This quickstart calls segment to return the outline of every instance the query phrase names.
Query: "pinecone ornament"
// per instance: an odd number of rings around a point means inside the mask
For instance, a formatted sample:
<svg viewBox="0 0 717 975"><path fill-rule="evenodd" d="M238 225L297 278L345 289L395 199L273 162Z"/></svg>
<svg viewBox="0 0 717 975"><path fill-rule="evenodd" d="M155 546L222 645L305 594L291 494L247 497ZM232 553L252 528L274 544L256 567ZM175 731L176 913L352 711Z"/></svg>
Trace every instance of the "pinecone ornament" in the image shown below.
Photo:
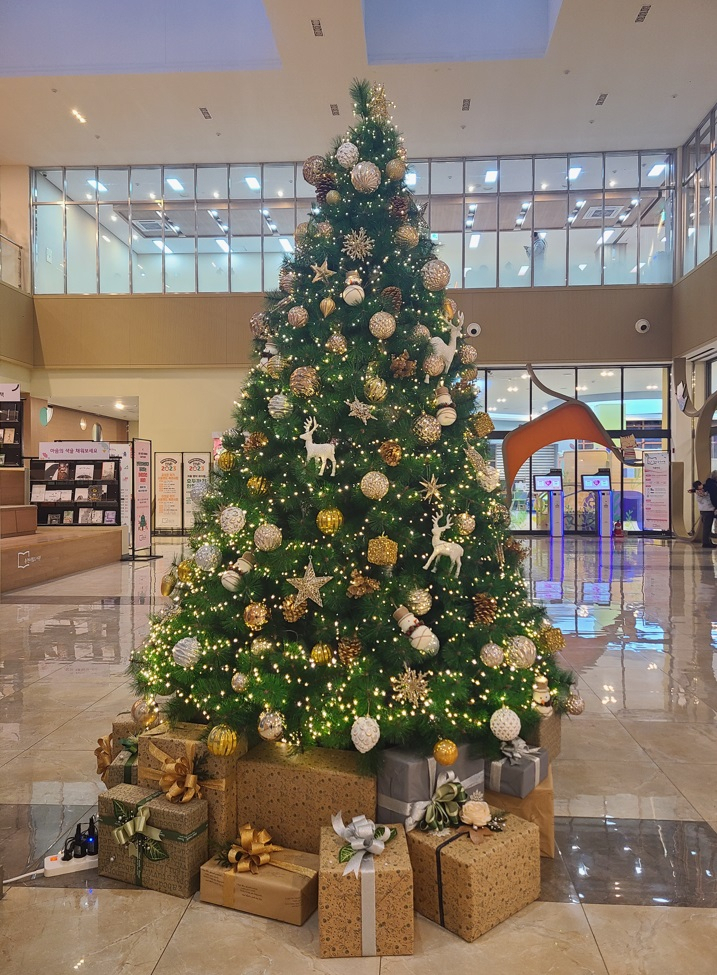
<svg viewBox="0 0 717 975"><path fill-rule="evenodd" d="M480 593L473 596L474 610L474 622L486 626L491 625L495 620L497 613L497 600L493 597L483 593Z"/></svg>
<svg viewBox="0 0 717 975"><path fill-rule="evenodd" d="M368 716L356 717L352 727L351 734L352 741L357 750L361 753L365 753L371 750L378 742L380 738L380 728L378 722Z"/></svg>
<svg viewBox="0 0 717 975"><path fill-rule="evenodd" d="M403 196L396 196L391 199L389 203L389 214L392 219L402 222L407 219L409 210L409 202L407 198Z"/></svg>
<svg viewBox="0 0 717 975"><path fill-rule="evenodd" d="M401 289L395 286L390 286L383 289L381 293L381 301L384 309L397 315L402 306L403 299Z"/></svg>
<svg viewBox="0 0 717 975"><path fill-rule="evenodd" d="M352 598L360 598L378 590L381 586L378 582L364 575L358 570L354 569L351 574L351 582L347 589L347 595Z"/></svg>
<svg viewBox="0 0 717 975"><path fill-rule="evenodd" d="M283 600L282 607L282 612L286 621L291 623L296 622L306 614L308 607L306 601L297 600L295 595L289 595Z"/></svg>
<svg viewBox="0 0 717 975"><path fill-rule="evenodd" d="M334 175L330 173L323 173L316 177L315 188L317 202L321 205L325 204L328 192L336 188L336 184Z"/></svg>
<svg viewBox="0 0 717 975"><path fill-rule="evenodd" d="M407 350L406 350L398 356L393 356L390 367L395 378L407 378L415 374L417 362L410 359Z"/></svg>
<svg viewBox="0 0 717 975"><path fill-rule="evenodd" d="M338 640L338 656L341 663L346 666L350 665L352 662L358 658L362 651L362 644L360 639L355 636L350 637L343 637Z"/></svg>

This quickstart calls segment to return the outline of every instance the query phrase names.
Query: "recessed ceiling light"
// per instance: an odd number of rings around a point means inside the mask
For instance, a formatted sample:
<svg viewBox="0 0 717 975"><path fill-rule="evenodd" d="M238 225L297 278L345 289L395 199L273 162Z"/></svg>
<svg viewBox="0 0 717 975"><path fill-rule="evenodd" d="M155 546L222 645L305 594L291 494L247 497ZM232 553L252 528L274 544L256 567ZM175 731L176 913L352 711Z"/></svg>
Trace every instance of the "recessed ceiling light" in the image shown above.
<svg viewBox="0 0 717 975"><path fill-rule="evenodd" d="M648 178L656 178L663 174L666 168L666 164L654 164L647 174Z"/></svg>
<svg viewBox="0 0 717 975"><path fill-rule="evenodd" d="M255 176L249 176L245 177L245 181L248 187L252 190L256 191L260 190L261 186L260 182Z"/></svg>
<svg viewBox="0 0 717 975"><path fill-rule="evenodd" d="M121 401L117 401L115 404L115 409L120 410L124 410L125 406Z"/></svg>
<svg viewBox="0 0 717 975"><path fill-rule="evenodd" d="M183 184L176 178L166 178L166 182L170 188L177 192L183 192L184 190Z"/></svg>
<svg viewBox="0 0 717 975"><path fill-rule="evenodd" d="M114 222L116 222L118 218L116 214L114 213L112 213L110 219Z"/></svg>
<svg viewBox="0 0 717 975"><path fill-rule="evenodd" d="M157 240L153 240L153 243L163 252L168 254L172 254L173 252L163 241Z"/></svg>
<svg viewBox="0 0 717 975"><path fill-rule="evenodd" d="M473 193L475 188L474 185L469 185L468 188L468 192Z"/></svg>
<svg viewBox="0 0 717 975"><path fill-rule="evenodd" d="M92 187L100 192L107 192L107 187L100 182L94 179L88 179L87 182Z"/></svg>
<svg viewBox="0 0 717 975"><path fill-rule="evenodd" d="M221 196L220 195L218 191L214 191L213 193L213 197L216 199L217 199Z"/></svg>
<svg viewBox="0 0 717 975"><path fill-rule="evenodd" d="M495 183L498 177L498 170L487 170L485 176L485 184L491 184Z"/></svg>
<svg viewBox="0 0 717 975"><path fill-rule="evenodd" d="M547 190L548 186L548 184L547 182L543 182L541 185L541 189L543 190Z"/></svg>
<svg viewBox="0 0 717 975"><path fill-rule="evenodd" d="M277 192L277 196L281 198L284 196L284 191L280 189L278 189Z"/></svg>
<svg viewBox="0 0 717 975"><path fill-rule="evenodd" d="M74 109L70 112L76 119L76 120L82 124L86 123L86 119L78 110Z"/></svg>
<svg viewBox="0 0 717 975"><path fill-rule="evenodd" d="M154 200L155 198L156 200L156 195L154 192L150 192L149 195L150 199Z"/></svg>
<svg viewBox="0 0 717 975"><path fill-rule="evenodd" d="M293 253L294 249L291 243L288 239L284 238L279 238L279 242L281 246L286 253Z"/></svg>
<svg viewBox="0 0 717 975"><path fill-rule="evenodd" d="M568 180L573 181L577 179L582 171L582 167L576 167L578 166L569 168L567 176Z"/></svg>
<svg viewBox="0 0 717 975"><path fill-rule="evenodd" d="M480 233L472 233L470 239L469 248L474 249L478 247L480 241L480 237L481 237Z"/></svg>
<svg viewBox="0 0 717 975"><path fill-rule="evenodd" d="M477 204L474 203L469 205L468 209L469 213L474 214L476 214L475 213L477 209Z"/></svg>

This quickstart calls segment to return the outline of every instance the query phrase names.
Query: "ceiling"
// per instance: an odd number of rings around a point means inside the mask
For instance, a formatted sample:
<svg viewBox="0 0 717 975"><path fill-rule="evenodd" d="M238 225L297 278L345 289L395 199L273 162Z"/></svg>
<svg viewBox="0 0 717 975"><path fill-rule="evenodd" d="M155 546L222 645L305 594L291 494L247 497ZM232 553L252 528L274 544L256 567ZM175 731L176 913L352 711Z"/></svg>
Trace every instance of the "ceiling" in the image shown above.
<svg viewBox="0 0 717 975"><path fill-rule="evenodd" d="M395 13L383 22L395 64L370 64L367 36L373 61L387 56L376 47L384 5L366 0L366 24L361 0L264 0L263 5L281 68L253 67L247 57L228 62L231 51L223 37L227 12L232 5L207 2L199 45L209 33L217 39L216 55L198 69L191 17L202 6L187 0L165 3L165 43L147 44L151 23L135 10L155 7L133 1L121 6L126 15L127 70L147 73L91 74L99 69L120 70L122 64L106 65L90 34L79 33L85 48L85 63L74 76L56 51L75 37L67 6L42 0L24 5L33 12L32 44L56 56L39 68L20 62L0 70L57 72L0 78L0 163L43 166L122 163L246 161L298 159L326 150L332 138L351 124L350 83L357 76L383 82L396 106L395 117L413 157L674 147L685 140L717 100L717 4L712 0L653 0L644 23L636 23L641 0L563 0L544 55L516 59L407 63L414 57L481 57L479 41L465 43L466 31L451 25L451 16L470 5L449 0L439 5L422 0L398 5L409 13L396 22ZM169 36L177 39L185 65L180 72L166 45ZM92 23L100 32L113 33L107 18ZM425 35L441 39L426 51ZM312 20L320 20L322 36L315 36ZM226 70L228 63L245 65L238 70ZM82 124L71 113L73 109L87 120ZM552 0L547 5L554 15L558 5ZM5 11L22 7L16 0ZM254 23L246 20L250 39ZM332 102L341 114L332 116Z"/></svg>
<svg viewBox="0 0 717 975"><path fill-rule="evenodd" d="M52 405L59 406L79 412L129 421L139 421L139 396L117 396L68 396L52 397ZM115 405L122 402L124 408L120 409Z"/></svg>

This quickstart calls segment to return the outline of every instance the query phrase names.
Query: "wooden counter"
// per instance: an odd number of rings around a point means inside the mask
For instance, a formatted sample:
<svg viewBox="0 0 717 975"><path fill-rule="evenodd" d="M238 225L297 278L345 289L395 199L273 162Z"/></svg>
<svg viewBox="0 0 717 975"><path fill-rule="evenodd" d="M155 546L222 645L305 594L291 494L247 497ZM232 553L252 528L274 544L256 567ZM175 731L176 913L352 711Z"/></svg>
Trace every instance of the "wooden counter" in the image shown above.
<svg viewBox="0 0 717 975"><path fill-rule="evenodd" d="M119 561L122 554L122 537L123 529L119 526L88 526L84 527L40 527L35 534L0 539L0 593L7 592L48 581L74 573Z"/></svg>

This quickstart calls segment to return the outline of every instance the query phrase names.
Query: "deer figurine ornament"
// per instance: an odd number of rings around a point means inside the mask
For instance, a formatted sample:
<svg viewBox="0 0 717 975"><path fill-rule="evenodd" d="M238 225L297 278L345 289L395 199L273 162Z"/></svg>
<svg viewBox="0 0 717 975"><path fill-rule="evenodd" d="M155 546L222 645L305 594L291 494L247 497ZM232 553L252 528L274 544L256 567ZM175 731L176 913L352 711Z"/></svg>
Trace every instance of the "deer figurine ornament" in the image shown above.
<svg viewBox="0 0 717 975"><path fill-rule="evenodd" d="M454 571L455 578L459 578L462 557L464 553L464 548L456 543L442 540L441 535L452 526L452 518L447 515L445 525L440 526L440 514L435 514L433 518L432 540L433 550L423 568L427 569L433 564L433 573L437 568L437 560L442 556L446 556L450 559L451 565L450 569Z"/></svg>
<svg viewBox="0 0 717 975"><path fill-rule="evenodd" d="M318 425L315 417L311 417L305 421L305 431L299 438L305 441L306 455L307 465L310 460L315 459L319 461L320 466L319 471L319 476L323 475L326 467L327 461L331 462L331 477L335 475L336 466L335 455L335 447L333 443L319 444L313 443L313 434L316 430Z"/></svg>
<svg viewBox="0 0 717 975"><path fill-rule="evenodd" d="M462 311L456 315L457 324L450 324L450 338L448 342L439 337L432 337L430 340L433 354L437 355L443 360L444 364L443 373L447 373L450 369L456 352L457 340L461 336L464 317ZM424 380L427 384L431 379L427 373Z"/></svg>

